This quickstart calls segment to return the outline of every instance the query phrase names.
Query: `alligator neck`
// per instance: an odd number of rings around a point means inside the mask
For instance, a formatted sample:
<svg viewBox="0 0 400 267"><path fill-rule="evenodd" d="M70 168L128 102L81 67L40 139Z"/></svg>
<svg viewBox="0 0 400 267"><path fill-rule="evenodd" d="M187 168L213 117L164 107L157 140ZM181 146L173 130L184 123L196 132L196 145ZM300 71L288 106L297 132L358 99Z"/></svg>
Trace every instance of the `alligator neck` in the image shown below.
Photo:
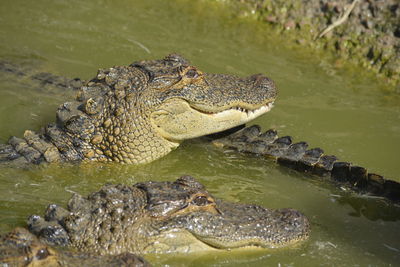
<svg viewBox="0 0 400 267"><path fill-rule="evenodd" d="M50 138L57 148L63 147L63 153L68 160L83 159L101 161L112 161L137 164L150 162L165 155L178 146L178 143L168 141L160 136L153 128L148 119L144 108L140 109L133 108L122 102L114 103L116 100L114 96L104 96L100 98L87 98L82 101L69 102L60 106L57 112L57 126L47 127L47 129L54 130L53 138ZM48 136L52 136L49 132Z"/></svg>
<svg viewBox="0 0 400 267"><path fill-rule="evenodd" d="M80 99L62 104L57 110L56 123L48 124L40 134L27 130L23 138L11 137L8 144L0 146L0 161L18 160L19 163L32 163L87 160L106 161L112 161L137 164L150 162L164 156L179 145L179 143L170 141L160 136L151 125L144 108L140 109L135 109L121 103L114 105L115 97L103 96L99 97Z"/></svg>

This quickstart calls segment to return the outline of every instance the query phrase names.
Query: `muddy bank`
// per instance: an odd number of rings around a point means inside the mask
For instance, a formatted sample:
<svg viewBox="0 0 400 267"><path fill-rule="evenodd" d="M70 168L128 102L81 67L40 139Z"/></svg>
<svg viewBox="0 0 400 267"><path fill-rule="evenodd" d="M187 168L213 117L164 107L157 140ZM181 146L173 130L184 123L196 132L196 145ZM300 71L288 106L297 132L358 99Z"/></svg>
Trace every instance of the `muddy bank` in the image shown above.
<svg viewBox="0 0 400 267"><path fill-rule="evenodd" d="M235 5L241 15L255 16L266 24L283 34L293 43L303 46L308 46L320 51L327 52L332 55L334 63L341 65L344 61L375 73L392 87L396 92L400 93L400 2L396 0L337 0L333 1L325 0L244 0L237 1L231 0L227 2Z"/></svg>

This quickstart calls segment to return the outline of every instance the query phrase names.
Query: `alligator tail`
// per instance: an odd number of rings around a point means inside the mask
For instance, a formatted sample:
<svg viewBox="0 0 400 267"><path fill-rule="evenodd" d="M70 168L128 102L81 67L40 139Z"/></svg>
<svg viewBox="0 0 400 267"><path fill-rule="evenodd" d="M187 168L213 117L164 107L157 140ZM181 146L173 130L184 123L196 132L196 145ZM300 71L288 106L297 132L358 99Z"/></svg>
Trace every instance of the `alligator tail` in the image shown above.
<svg viewBox="0 0 400 267"><path fill-rule="evenodd" d="M7 144L0 144L0 163L8 163L18 165L23 165L28 163L32 163L37 164L44 162L56 162L61 160L61 155L58 150L44 135L40 135L32 131L28 130L24 133L24 138L19 138L14 136L10 138Z"/></svg>
<svg viewBox="0 0 400 267"><path fill-rule="evenodd" d="M22 66L8 62L9 61L0 60L0 72L11 74L15 75L20 78L29 79L36 82L39 82L41 86L53 86L57 87L62 88L77 90L84 84L84 81L78 78L74 78L72 79L65 77L46 72L38 72Z"/></svg>
<svg viewBox="0 0 400 267"><path fill-rule="evenodd" d="M295 170L301 172L323 177L330 177L334 183L347 186L357 192L364 193L385 198L396 203L400 203L400 183L392 180L386 179L381 175L373 173L369 173L366 168L352 164L348 162L340 161L336 156L330 155L325 155L323 150L319 148L308 149L308 144L305 142L292 143L292 139L290 136L278 137L277 131L271 129L263 133L259 125L253 125L222 138L214 140L213 144L218 147L232 148L242 152L251 153L264 156L276 161L279 164Z"/></svg>
<svg viewBox="0 0 400 267"><path fill-rule="evenodd" d="M97 103L95 100L103 101L100 96L101 92L94 90L83 90L82 86L84 82L78 78L72 79L44 72L36 72L28 68L0 60L0 72L11 74L38 82L43 86L55 86L60 88L79 89L78 96L76 101L67 102L59 106L56 115L56 123L48 124L38 133L29 130L25 131L23 138L11 137L6 144L0 144L0 164L9 164L17 166L22 166L29 163L38 164L44 162L75 161L82 160L86 150L80 148L86 145L85 141L80 139L89 138L89 133L82 130L93 127L87 115L96 114L102 107L102 102ZM82 99L77 99L89 93L88 101L83 104Z"/></svg>

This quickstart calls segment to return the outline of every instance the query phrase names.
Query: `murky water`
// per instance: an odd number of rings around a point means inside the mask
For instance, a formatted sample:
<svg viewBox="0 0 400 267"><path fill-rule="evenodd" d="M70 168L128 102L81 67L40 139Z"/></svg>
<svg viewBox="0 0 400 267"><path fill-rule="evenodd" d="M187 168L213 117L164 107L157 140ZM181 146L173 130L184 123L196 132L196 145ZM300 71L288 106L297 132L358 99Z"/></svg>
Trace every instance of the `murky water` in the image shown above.
<svg viewBox="0 0 400 267"><path fill-rule="evenodd" d="M91 78L98 68L126 64L139 59L162 57L171 52L182 53L203 71L245 75L261 72L266 73L277 82L281 94L272 112L255 121L266 129L273 127L278 129L281 135L291 134L297 141L305 140L344 160L352 161L398 181L400 170L398 151L400 147L400 101L384 91L384 87L361 72L337 70L304 49L286 48L285 41L265 30L258 23L235 19L212 1L64 1L13 1L0 2L0 58L71 77ZM144 166L123 166L116 164L95 164L37 166L28 169L0 168L0 231L4 232L18 225L23 226L27 216L33 213L41 214L48 203L65 203L73 191L86 194L97 189L106 182L119 183L132 183L149 180L173 180L183 174L190 174L202 181L215 196L229 200L259 204L268 207L291 207L301 210L310 218L312 225L311 239L298 247L277 250L251 249L202 254L178 255L154 255L146 257L155 265L192 266L375 266L399 265L400 260L400 210L380 200L367 198L344 192L323 181L285 169L263 159L220 150L198 140L185 143L165 158ZM10 135L21 135L26 128L36 130L54 119L56 106L73 96L73 92L58 89L42 88L37 84L11 75L0 74L0 141L5 142Z"/></svg>

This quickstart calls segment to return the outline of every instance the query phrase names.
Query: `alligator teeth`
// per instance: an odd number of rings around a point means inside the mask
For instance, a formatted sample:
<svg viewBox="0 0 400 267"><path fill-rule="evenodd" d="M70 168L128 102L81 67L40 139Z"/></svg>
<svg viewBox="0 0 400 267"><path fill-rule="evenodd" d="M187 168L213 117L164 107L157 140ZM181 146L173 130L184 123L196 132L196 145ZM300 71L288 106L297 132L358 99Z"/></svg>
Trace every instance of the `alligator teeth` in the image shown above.
<svg viewBox="0 0 400 267"><path fill-rule="evenodd" d="M249 120L250 120L259 116L267 112L272 108L273 104L272 102L266 105L254 110L251 110L247 111L247 115Z"/></svg>
<svg viewBox="0 0 400 267"><path fill-rule="evenodd" d="M233 111L241 111L239 112L243 113L243 118L244 122L250 121L251 120L267 112L272 108L273 104L274 103L268 103L268 104L257 109L253 110L246 109L241 107L234 107L228 110L212 114L214 116L222 118L223 117L230 115L232 112Z"/></svg>
<svg viewBox="0 0 400 267"><path fill-rule="evenodd" d="M258 116L260 114L264 113L268 111L272 108L273 104L272 102L266 105L254 110L249 110L244 108L238 107L232 108L235 110L239 110L237 111L243 112L247 114L247 116Z"/></svg>

